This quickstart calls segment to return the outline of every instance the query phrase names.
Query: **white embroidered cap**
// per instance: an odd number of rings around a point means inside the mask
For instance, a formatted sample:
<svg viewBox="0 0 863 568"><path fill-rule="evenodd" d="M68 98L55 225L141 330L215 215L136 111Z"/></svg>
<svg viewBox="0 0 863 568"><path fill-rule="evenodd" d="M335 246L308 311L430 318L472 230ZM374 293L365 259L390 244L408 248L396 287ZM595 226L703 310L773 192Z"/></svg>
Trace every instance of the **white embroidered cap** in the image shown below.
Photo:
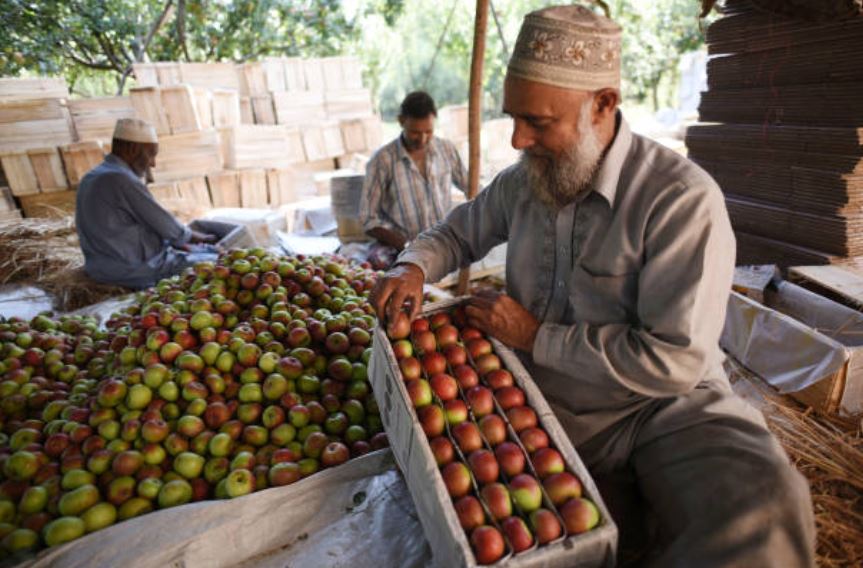
<svg viewBox="0 0 863 568"><path fill-rule="evenodd" d="M124 118L117 120L112 138L131 142L146 143L158 143L158 138L155 130L153 126L143 120L131 118Z"/></svg>
<svg viewBox="0 0 863 568"><path fill-rule="evenodd" d="M620 72L621 29L618 24L582 6L553 6L529 13L524 18L507 71L507 75L567 89L591 91L608 87L620 89Z"/></svg>

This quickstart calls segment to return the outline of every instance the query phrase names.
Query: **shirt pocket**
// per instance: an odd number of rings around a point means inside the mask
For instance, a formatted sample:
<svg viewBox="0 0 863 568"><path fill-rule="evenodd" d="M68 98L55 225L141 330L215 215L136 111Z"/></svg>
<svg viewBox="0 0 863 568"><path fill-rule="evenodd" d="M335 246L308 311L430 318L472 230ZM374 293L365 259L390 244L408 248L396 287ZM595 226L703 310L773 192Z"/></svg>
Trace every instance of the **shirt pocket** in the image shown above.
<svg viewBox="0 0 863 568"><path fill-rule="evenodd" d="M606 274L594 273L580 265L576 265L573 269L570 282L569 298L572 318L576 321L581 321L592 324L635 323L637 318L638 279L639 275L637 271L618 274Z"/></svg>

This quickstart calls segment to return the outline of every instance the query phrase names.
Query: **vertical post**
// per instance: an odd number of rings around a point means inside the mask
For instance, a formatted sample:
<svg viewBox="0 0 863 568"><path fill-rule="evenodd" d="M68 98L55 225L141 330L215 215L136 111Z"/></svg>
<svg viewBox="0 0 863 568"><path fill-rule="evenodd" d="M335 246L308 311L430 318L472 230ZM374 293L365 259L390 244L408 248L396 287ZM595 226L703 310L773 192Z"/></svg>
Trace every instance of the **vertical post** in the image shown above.
<svg viewBox="0 0 863 568"><path fill-rule="evenodd" d="M478 191L481 161L480 137L482 118L482 82L489 0L476 0L476 9L469 91L469 154L468 177L468 200L474 199ZM467 292L470 278L470 266L460 270L457 288L457 294L462 295Z"/></svg>

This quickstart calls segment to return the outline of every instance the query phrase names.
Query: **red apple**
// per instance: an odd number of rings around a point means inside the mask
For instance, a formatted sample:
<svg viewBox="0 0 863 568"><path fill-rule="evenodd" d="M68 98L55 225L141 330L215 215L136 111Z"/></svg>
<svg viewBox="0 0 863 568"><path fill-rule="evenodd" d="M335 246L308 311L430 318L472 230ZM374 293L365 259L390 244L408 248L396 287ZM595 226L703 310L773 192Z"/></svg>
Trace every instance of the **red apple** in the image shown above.
<svg viewBox="0 0 863 568"><path fill-rule="evenodd" d="M429 443L436 462L438 466L443 466L453 461L455 453L453 444L449 439L443 436L439 436L432 439Z"/></svg>
<svg viewBox="0 0 863 568"><path fill-rule="evenodd" d="M533 544L533 536L523 519L515 516L511 516L501 521L501 527L503 531L513 548L513 552L517 553L529 549Z"/></svg>
<svg viewBox="0 0 863 568"><path fill-rule="evenodd" d="M599 512L595 505L589 500L585 498L573 498L566 502L559 510L568 534L579 534L590 530L598 524L599 520Z"/></svg>
<svg viewBox="0 0 863 568"><path fill-rule="evenodd" d="M418 416L424 432L429 439L440 435L445 431L445 419L443 409L437 405L431 404L418 409Z"/></svg>
<svg viewBox="0 0 863 568"><path fill-rule="evenodd" d="M392 345L393 352L397 360L401 360L413 355L413 347L408 340L403 339L401 340L395 341Z"/></svg>
<svg viewBox="0 0 863 568"><path fill-rule="evenodd" d="M447 369L447 364L446 359L443 354L433 351L434 352L429 352L424 355L422 361L422 367L428 376L433 376L441 373L445 373Z"/></svg>
<svg viewBox="0 0 863 568"><path fill-rule="evenodd" d="M436 328L435 335L438 345L442 348L457 344L459 336L458 330L454 325L449 324Z"/></svg>
<svg viewBox="0 0 863 568"><path fill-rule="evenodd" d="M419 361L414 357L407 357L399 361L399 367L402 373L404 380L419 379L422 373L422 367Z"/></svg>
<svg viewBox="0 0 863 568"><path fill-rule="evenodd" d="M494 401L492 393L488 388L481 386L475 386L467 391L466 395L470 407L474 415L478 418L490 414L494 411Z"/></svg>
<svg viewBox="0 0 863 568"><path fill-rule="evenodd" d="M491 446L495 446L506 440L507 433L505 423L501 417L496 414L490 414L483 417L479 422L480 430L487 441Z"/></svg>
<svg viewBox="0 0 863 568"><path fill-rule="evenodd" d="M492 353L488 353L474 359L477 371L481 376L485 376L489 373L501 369L501 362L497 355Z"/></svg>
<svg viewBox="0 0 863 568"><path fill-rule="evenodd" d="M548 447L550 442L547 433L541 428L537 427L533 427L522 430L519 434L519 437L526 450L530 453L533 453L540 449Z"/></svg>
<svg viewBox="0 0 863 568"><path fill-rule="evenodd" d="M488 373L485 377L486 382L490 388L496 391L506 387L510 387L514 385L514 379L512 375L508 370L502 369L498 369Z"/></svg>
<svg viewBox="0 0 863 568"><path fill-rule="evenodd" d="M403 311L399 311L393 321L388 322L386 331L389 338L395 340L403 339L409 336L410 330L410 321L407 314Z"/></svg>
<svg viewBox="0 0 863 568"><path fill-rule="evenodd" d="M429 317L430 329L434 331L443 326L451 323L450 317L447 313L443 312L439 312Z"/></svg>
<svg viewBox="0 0 863 568"><path fill-rule="evenodd" d="M416 351L421 354L432 352L436 350L437 345L434 333L430 331L421 331L423 332L416 333L413 339L413 346Z"/></svg>
<svg viewBox="0 0 863 568"><path fill-rule="evenodd" d="M469 469L462 462L452 462L443 467L441 473L449 494L451 497L456 498L466 495L471 489L471 478Z"/></svg>
<svg viewBox="0 0 863 568"><path fill-rule="evenodd" d="M432 376L430 383L432 389L437 396L443 401L449 401L455 399L458 395L458 384L455 378L445 373L441 373Z"/></svg>
<svg viewBox="0 0 863 568"><path fill-rule="evenodd" d="M486 503L492 516L496 521L512 515L512 501L508 489L501 483L494 482L487 484L480 489L480 493L484 502Z"/></svg>
<svg viewBox="0 0 863 568"><path fill-rule="evenodd" d="M506 476L511 478L523 472L525 465L525 458L524 454L519 446L512 442L504 441L495 448L495 454L503 472Z"/></svg>
<svg viewBox="0 0 863 568"><path fill-rule="evenodd" d="M550 448L543 448L538 450L532 455L531 460L535 470L540 479L544 479L550 475L563 472L565 469L565 464L562 456L556 449Z"/></svg>
<svg viewBox="0 0 863 568"><path fill-rule="evenodd" d="M539 508L542 503L542 492L538 481L532 475L521 473L510 480L509 487L514 501L523 512L528 513Z"/></svg>
<svg viewBox="0 0 863 568"><path fill-rule="evenodd" d="M502 409L506 410L515 407L525 405L525 397L524 393L520 388L512 386L501 388L495 391L494 395Z"/></svg>
<svg viewBox="0 0 863 568"><path fill-rule="evenodd" d="M461 336L462 340L466 342L470 340L483 337L482 332L476 328L467 326L469 327L463 327L461 331Z"/></svg>
<svg viewBox="0 0 863 568"><path fill-rule="evenodd" d="M569 472L563 471L549 476L543 481L543 485L550 499L555 506L560 506L568 500L572 498L582 497L582 486L578 478Z"/></svg>
<svg viewBox="0 0 863 568"><path fill-rule="evenodd" d="M427 331L430 329L429 321L425 318L419 317L411 323L411 332L415 334L420 332Z"/></svg>
<svg viewBox="0 0 863 568"><path fill-rule="evenodd" d="M464 496L455 502L454 506L461 525L464 530L468 532L485 522L485 514L481 504L477 498L472 496Z"/></svg>
<svg viewBox="0 0 863 568"><path fill-rule="evenodd" d="M467 390L478 385L479 381L478 375L474 369L467 365L460 365L453 368L453 373L462 389Z"/></svg>
<svg viewBox="0 0 863 568"><path fill-rule="evenodd" d="M550 542L556 539L561 535L562 529L561 525L556 515L551 511L545 508L541 508L530 513L530 523L537 540L540 545Z"/></svg>
<svg viewBox="0 0 863 568"><path fill-rule="evenodd" d="M419 408L431 404L432 400L432 391L428 382L423 379L408 380L405 386L410 400L415 408Z"/></svg>
<svg viewBox="0 0 863 568"><path fill-rule="evenodd" d="M466 364L467 360L467 353L462 345L452 344L444 348L443 352L447 361L451 367L455 367L459 365Z"/></svg>
<svg viewBox="0 0 863 568"><path fill-rule="evenodd" d="M484 449L480 449L472 452L468 457L468 462L476 480L481 484L490 483L496 481L499 475L499 465L492 452Z"/></svg>
<svg viewBox="0 0 863 568"><path fill-rule="evenodd" d="M320 456L321 464L325 467L331 467L342 464L348 460L350 456L349 448L340 442L330 442L323 450Z"/></svg>
<svg viewBox="0 0 863 568"><path fill-rule="evenodd" d="M444 403L444 410L447 423L452 427L465 421L468 419L468 409L466 404L460 399L456 399L454 400L450 400Z"/></svg>
<svg viewBox="0 0 863 568"><path fill-rule="evenodd" d="M495 527L484 525L474 529L470 538L472 548L478 564L491 564L497 561L504 554L505 546L503 538L501 534Z"/></svg>
<svg viewBox="0 0 863 568"><path fill-rule="evenodd" d="M456 425L452 429L452 435L461 451L466 454L479 449L482 447L482 441L479 429L475 423L467 421Z"/></svg>
<svg viewBox="0 0 863 568"><path fill-rule="evenodd" d="M480 357L483 355L492 353L492 346L490 342L484 338L478 338L467 341L467 348L468 352L475 362Z"/></svg>
<svg viewBox="0 0 863 568"><path fill-rule="evenodd" d="M537 418L533 409L526 406L510 408L506 413L507 418L515 431L520 432L523 430L537 426Z"/></svg>

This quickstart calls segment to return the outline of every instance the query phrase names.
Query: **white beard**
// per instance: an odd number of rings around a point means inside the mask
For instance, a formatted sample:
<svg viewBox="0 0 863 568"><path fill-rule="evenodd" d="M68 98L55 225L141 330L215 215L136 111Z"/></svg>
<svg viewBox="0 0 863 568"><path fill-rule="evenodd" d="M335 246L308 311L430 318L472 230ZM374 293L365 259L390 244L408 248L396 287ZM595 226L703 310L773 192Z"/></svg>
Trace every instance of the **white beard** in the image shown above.
<svg viewBox="0 0 863 568"><path fill-rule="evenodd" d="M539 199L554 210L558 210L571 203L589 188L600 163L603 150L596 132L591 123L592 97L583 103L579 117L578 128L579 140L574 146L565 151L561 157L556 159L550 156L531 154L525 151L521 151L520 162L527 174L529 186Z"/></svg>

